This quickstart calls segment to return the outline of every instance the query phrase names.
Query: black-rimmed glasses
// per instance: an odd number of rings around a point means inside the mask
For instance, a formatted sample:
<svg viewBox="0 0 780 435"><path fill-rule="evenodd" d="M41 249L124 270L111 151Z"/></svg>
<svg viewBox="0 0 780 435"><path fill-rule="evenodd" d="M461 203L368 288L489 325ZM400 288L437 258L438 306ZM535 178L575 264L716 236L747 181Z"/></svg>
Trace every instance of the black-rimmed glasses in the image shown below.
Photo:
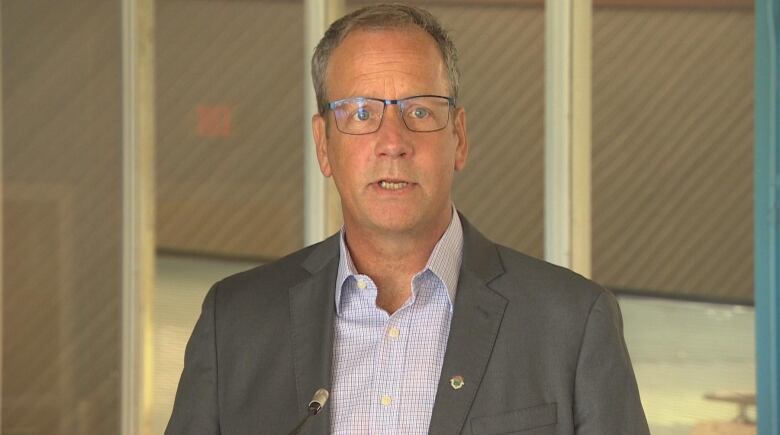
<svg viewBox="0 0 780 435"><path fill-rule="evenodd" d="M448 123L451 110L454 106L454 99L450 97L431 95L422 95L399 99L382 99L363 97L353 97L330 102L326 107L334 112L337 129L343 133L355 135L369 134L375 132L380 128L385 110L388 105L397 105L404 124L410 130L416 132L431 132L443 129Z"/></svg>

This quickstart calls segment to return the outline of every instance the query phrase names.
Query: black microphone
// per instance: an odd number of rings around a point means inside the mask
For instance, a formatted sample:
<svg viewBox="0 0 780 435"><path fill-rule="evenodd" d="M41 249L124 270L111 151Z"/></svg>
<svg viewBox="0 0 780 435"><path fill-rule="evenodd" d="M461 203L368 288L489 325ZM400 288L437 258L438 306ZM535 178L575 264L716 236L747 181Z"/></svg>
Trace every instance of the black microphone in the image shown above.
<svg viewBox="0 0 780 435"><path fill-rule="evenodd" d="M310 417L318 414L322 409L326 403L329 397L329 392L323 388L319 388L314 394L311 401L309 402L307 415L303 418L299 424L288 434L290 435L294 435L298 434Z"/></svg>

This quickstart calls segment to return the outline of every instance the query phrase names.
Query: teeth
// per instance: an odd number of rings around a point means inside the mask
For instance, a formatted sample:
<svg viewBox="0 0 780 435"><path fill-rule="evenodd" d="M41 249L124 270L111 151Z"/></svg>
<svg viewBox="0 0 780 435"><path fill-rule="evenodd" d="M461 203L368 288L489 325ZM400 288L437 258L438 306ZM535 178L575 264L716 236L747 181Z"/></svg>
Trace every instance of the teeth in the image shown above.
<svg viewBox="0 0 780 435"><path fill-rule="evenodd" d="M396 183L385 181L380 181L379 184L381 188L391 190L397 190L407 186L408 183L404 182L400 182Z"/></svg>

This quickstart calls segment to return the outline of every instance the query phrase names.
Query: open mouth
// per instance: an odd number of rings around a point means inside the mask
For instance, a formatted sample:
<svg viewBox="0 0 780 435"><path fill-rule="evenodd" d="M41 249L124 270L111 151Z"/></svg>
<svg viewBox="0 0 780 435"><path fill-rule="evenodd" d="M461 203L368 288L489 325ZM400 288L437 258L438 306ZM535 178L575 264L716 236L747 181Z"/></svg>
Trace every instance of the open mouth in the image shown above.
<svg viewBox="0 0 780 435"><path fill-rule="evenodd" d="M408 182L400 181L393 181L381 180L378 184L382 189L391 190L399 190L404 188L410 184Z"/></svg>

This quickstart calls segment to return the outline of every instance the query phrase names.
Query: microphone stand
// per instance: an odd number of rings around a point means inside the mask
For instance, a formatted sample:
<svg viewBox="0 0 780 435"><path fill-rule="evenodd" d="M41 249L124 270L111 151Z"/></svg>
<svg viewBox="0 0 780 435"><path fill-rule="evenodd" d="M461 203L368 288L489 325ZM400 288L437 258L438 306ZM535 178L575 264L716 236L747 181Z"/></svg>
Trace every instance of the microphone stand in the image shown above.
<svg viewBox="0 0 780 435"><path fill-rule="evenodd" d="M307 414L301 421L288 435L296 435L300 433L300 431L308 420L311 417L315 415L320 412L327 400L329 395L327 390L323 389L319 389L315 394L312 401L309 404Z"/></svg>
<svg viewBox="0 0 780 435"><path fill-rule="evenodd" d="M321 404L315 402L311 404L310 403L307 414L302 420L288 435L297 435L303 427L309 418L317 414L321 408Z"/></svg>

